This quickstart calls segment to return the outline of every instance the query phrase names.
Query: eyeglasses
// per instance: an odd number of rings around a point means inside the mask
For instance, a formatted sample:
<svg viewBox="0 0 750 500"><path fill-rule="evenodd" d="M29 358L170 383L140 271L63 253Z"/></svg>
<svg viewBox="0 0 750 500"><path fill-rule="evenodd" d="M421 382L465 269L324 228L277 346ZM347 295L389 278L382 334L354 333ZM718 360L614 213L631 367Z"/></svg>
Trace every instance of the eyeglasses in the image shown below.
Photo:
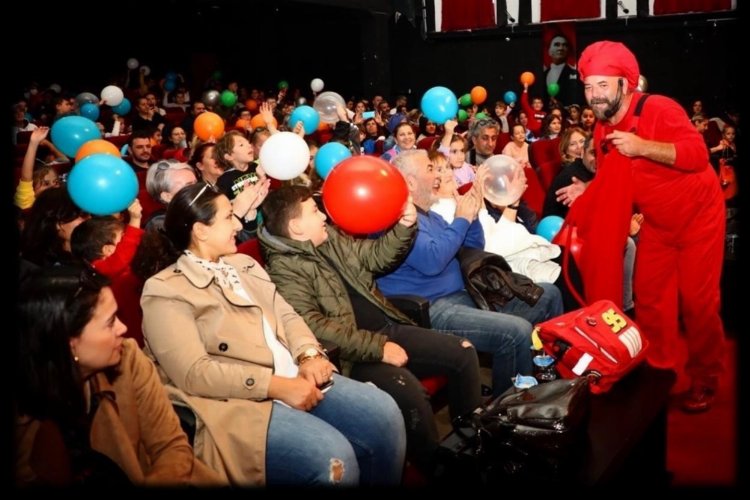
<svg viewBox="0 0 750 500"><path fill-rule="evenodd" d="M208 183L204 183L203 187L189 203L187 207L191 207L206 190L208 189L209 185Z"/></svg>

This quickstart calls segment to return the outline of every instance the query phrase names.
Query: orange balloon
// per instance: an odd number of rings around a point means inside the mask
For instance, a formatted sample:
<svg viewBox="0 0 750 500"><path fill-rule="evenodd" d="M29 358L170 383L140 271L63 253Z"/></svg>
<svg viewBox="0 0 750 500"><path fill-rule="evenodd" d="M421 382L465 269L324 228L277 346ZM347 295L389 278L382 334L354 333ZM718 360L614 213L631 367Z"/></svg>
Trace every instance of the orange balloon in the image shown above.
<svg viewBox="0 0 750 500"><path fill-rule="evenodd" d="M250 121L246 119L238 119L235 124L235 128L241 129L245 129L250 125Z"/></svg>
<svg viewBox="0 0 750 500"><path fill-rule="evenodd" d="M209 111L199 114L194 121L194 132L202 141L217 140L224 134L224 120L217 114Z"/></svg>
<svg viewBox="0 0 750 500"><path fill-rule="evenodd" d="M320 119L319 124L317 130L320 131L326 131L330 129L331 129L331 124L324 122L321 120Z"/></svg>
<svg viewBox="0 0 750 500"><path fill-rule="evenodd" d="M481 86L476 86L472 88L470 95L473 104L481 104L486 101L487 96L487 92L485 88Z"/></svg>
<svg viewBox="0 0 750 500"><path fill-rule="evenodd" d="M258 108L258 104L256 100L252 99L248 99L245 103L245 107L250 111L252 112L257 110Z"/></svg>
<svg viewBox="0 0 750 500"><path fill-rule="evenodd" d="M258 115L253 116L251 120L250 119L250 124L254 129L259 128L266 128L266 124L263 118L260 114L256 114ZM273 117L273 122L276 127L278 126L277 120Z"/></svg>
<svg viewBox="0 0 750 500"><path fill-rule="evenodd" d="M528 71L521 73L520 80L522 84L532 85L535 81L535 77L533 73Z"/></svg>
<svg viewBox="0 0 750 500"><path fill-rule="evenodd" d="M83 159L93 154L107 154L118 157L122 157L118 149L114 144L106 140L100 139L88 141L81 146L75 156L75 162L77 163Z"/></svg>

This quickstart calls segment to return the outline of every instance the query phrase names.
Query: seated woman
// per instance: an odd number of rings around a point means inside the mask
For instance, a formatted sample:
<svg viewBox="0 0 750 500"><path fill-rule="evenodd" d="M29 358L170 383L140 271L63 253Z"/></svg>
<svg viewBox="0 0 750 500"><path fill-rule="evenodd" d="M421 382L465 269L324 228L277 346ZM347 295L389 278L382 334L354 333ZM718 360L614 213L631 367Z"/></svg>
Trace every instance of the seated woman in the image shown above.
<svg viewBox="0 0 750 500"><path fill-rule="evenodd" d="M142 275L160 271L146 282L141 300L146 351L157 363L172 398L192 408L199 422L195 439L198 456L235 485L294 484L347 485L397 484L400 480L405 450L405 431L402 417L393 399L378 388L339 376L305 322L280 295L264 270L251 257L236 253L235 237L242 227L228 198L202 183L184 187L169 203L163 232L148 233L143 242L154 251L140 254L140 263L133 263ZM336 384L325 394L321 391L332 379Z"/></svg>
<svg viewBox="0 0 750 500"><path fill-rule="evenodd" d="M414 132L411 126L407 121L397 124L393 131L393 135L395 139L395 146L385 152L381 157L383 159L391 163L392 163L396 156L403 151L414 149L416 148L416 141Z"/></svg>
<svg viewBox="0 0 750 500"><path fill-rule="evenodd" d="M190 159L191 153L187 143L185 130L179 126L175 126L169 127L163 133L165 148L162 153L162 159L174 159L184 163Z"/></svg>
<svg viewBox="0 0 750 500"><path fill-rule="evenodd" d="M133 339L122 339L127 329L117 317L117 305L106 278L87 268L76 266L59 266L45 269L30 279L21 293L18 310L18 327L13 359L17 360L15 376L15 479L17 485L76 486L167 485L222 484L218 475L196 459L154 368Z"/></svg>

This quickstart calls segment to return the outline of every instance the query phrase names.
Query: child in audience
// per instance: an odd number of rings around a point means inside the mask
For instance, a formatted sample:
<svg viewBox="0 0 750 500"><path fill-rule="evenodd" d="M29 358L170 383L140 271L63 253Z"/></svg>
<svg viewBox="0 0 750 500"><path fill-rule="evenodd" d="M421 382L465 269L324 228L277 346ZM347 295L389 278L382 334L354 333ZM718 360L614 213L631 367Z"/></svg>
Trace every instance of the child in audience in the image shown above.
<svg viewBox="0 0 750 500"><path fill-rule="evenodd" d="M114 278L126 271L130 265L144 232L140 227L142 214L140 202L136 199L128 208L129 221L127 225L113 216L105 217L94 217L83 222L74 230L71 239L71 250L74 255L90 264L96 271L110 278Z"/></svg>

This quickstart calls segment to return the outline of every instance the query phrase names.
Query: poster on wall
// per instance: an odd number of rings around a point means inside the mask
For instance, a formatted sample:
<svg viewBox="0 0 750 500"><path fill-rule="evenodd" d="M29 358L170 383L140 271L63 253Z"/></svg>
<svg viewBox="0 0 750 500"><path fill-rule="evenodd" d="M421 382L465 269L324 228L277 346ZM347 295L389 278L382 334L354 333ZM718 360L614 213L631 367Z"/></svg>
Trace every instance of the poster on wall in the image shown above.
<svg viewBox="0 0 750 500"><path fill-rule="evenodd" d="M542 57L543 77L540 82L542 93L547 104L552 98L564 106L582 103L583 96L576 66L577 62L577 46L575 24L571 22L544 24L542 35Z"/></svg>

